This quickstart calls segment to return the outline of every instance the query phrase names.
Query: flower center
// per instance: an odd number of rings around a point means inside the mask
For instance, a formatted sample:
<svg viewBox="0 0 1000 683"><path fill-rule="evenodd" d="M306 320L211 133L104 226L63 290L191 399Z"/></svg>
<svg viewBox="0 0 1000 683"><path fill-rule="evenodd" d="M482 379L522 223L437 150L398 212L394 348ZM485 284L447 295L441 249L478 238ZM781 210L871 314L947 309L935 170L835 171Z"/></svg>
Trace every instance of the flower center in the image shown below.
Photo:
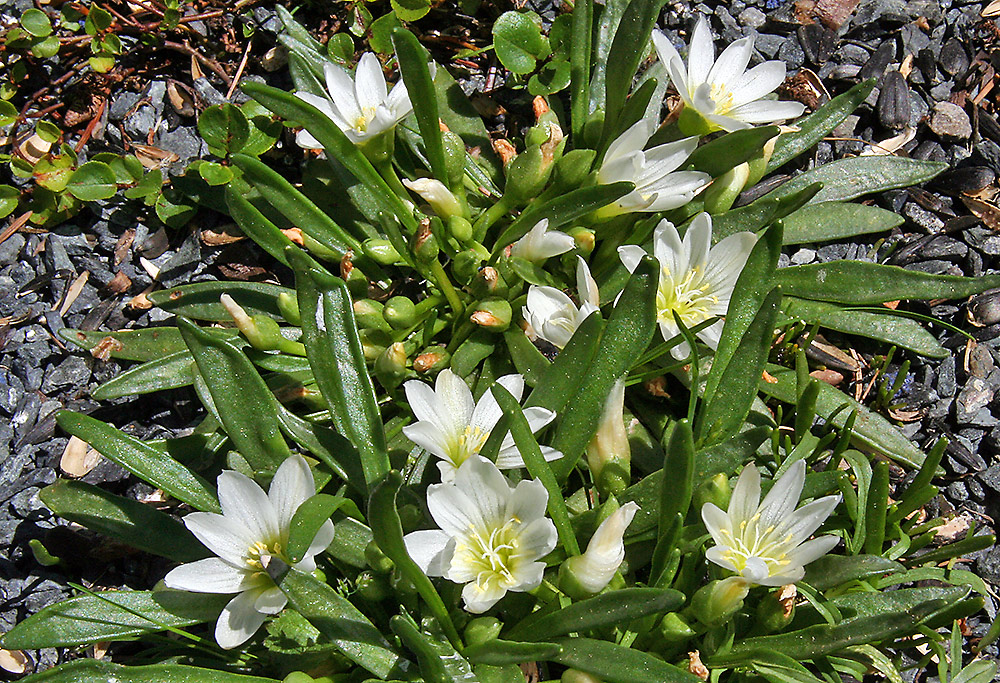
<svg viewBox="0 0 1000 683"><path fill-rule="evenodd" d="M359 132L364 133L369 125L376 115L377 107L367 107L360 110L360 114L353 123L353 127Z"/></svg>
<svg viewBox="0 0 1000 683"><path fill-rule="evenodd" d="M727 541L723 556L735 566L738 572L742 573L751 558L756 558L766 564L770 574L776 569L788 565L787 552L792 535L788 534L783 537L775 534L776 527L772 525L762 531L758 525L760 513L756 513L750 520L741 522L738 535L734 536L727 528L721 530Z"/></svg>
<svg viewBox="0 0 1000 683"><path fill-rule="evenodd" d="M734 104L732 92L723 84L712 84L710 97L715 104L715 114L725 115L732 109Z"/></svg>
<svg viewBox="0 0 1000 683"><path fill-rule="evenodd" d="M274 542L269 545L259 541L248 549L246 556L246 562L249 566L261 571L265 571L267 561L272 557L281 557L282 548L280 542Z"/></svg>
<svg viewBox="0 0 1000 683"><path fill-rule="evenodd" d="M662 269L656 300L659 321L673 322L672 312L676 312L687 327L692 327L712 317L712 307L720 303L719 297L710 292L711 283L702 281L700 266L687 271L684 280L674 281L667 268Z"/></svg>
<svg viewBox="0 0 1000 683"><path fill-rule="evenodd" d="M470 571L476 572L476 582L484 587L494 582L509 586L517 583L513 573L512 561L518 550L518 535L521 523L517 517L510 519L501 526L495 527L486 535L471 525L463 543L456 550L456 555L461 554Z"/></svg>
<svg viewBox="0 0 1000 683"><path fill-rule="evenodd" d="M457 467L461 465L466 460L473 455L478 454L488 439L491 432L477 425L468 425L460 436L458 442L453 450L454 457L453 464Z"/></svg>

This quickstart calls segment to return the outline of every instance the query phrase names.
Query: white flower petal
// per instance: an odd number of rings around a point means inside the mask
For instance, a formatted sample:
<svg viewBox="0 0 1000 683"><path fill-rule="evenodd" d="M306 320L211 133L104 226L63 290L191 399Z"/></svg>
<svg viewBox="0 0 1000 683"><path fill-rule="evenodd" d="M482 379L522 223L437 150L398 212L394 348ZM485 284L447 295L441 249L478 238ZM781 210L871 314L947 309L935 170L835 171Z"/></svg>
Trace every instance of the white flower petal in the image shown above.
<svg viewBox="0 0 1000 683"><path fill-rule="evenodd" d="M708 80L708 76L715 61L715 50L710 28L707 19L702 15L700 15L693 32L689 48L687 68L689 83L703 83Z"/></svg>
<svg viewBox="0 0 1000 683"><path fill-rule="evenodd" d="M795 509L801 495L805 477L805 462L797 459L776 482L760 504L758 511L760 515L759 525L766 529L777 525L786 519Z"/></svg>
<svg viewBox="0 0 1000 683"><path fill-rule="evenodd" d="M434 577L443 576L447 573L454 552L455 542L453 538L443 531L437 530L422 530L409 533L404 538L404 542L409 555L425 574Z"/></svg>
<svg viewBox="0 0 1000 683"><path fill-rule="evenodd" d="M247 569L237 567L217 557L211 557L194 562L183 564L170 571L163 579L166 586L172 589L203 593L237 593L256 585L259 581L252 572Z"/></svg>
<svg viewBox="0 0 1000 683"><path fill-rule="evenodd" d="M506 593L507 589L494 583L490 583L483 585L477 582L469 582L463 589L462 593L465 609L469 612L475 614L480 614L486 611L495 605Z"/></svg>
<svg viewBox="0 0 1000 683"><path fill-rule="evenodd" d="M243 524L257 541L270 542L279 538L279 524L273 505L261 487L247 476L235 471L224 470L217 479L219 501L225 517L236 520Z"/></svg>
<svg viewBox="0 0 1000 683"><path fill-rule="evenodd" d="M787 558L791 566L803 566L812 562L831 551L839 542L839 537L830 535L826 535L803 543L793 550L789 552Z"/></svg>
<svg viewBox="0 0 1000 683"><path fill-rule="evenodd" d="M735 41L725 48L716 61L706 79L709 83L722 85L731 90L731 84L738 82L743 76L753 51L753 37L746 37Z"/></svg>
<svg viewBox="0 0 1000 683"><path fill-rule="evenodd" d="M403 433L409 440L438 457L449 460L454 456L450 451L450 445L445 436L438 427L428 421L419 421L402 428Z"/></svg>
<svg viewBox="0 0 1000 683"><path fill-rule="evenodd" d="M751 463L745 466L732 492L727 513L731 520L731 528L739 529L744 522L748 523L758 509L760 498L760 476L755 464Z"/></svg>
<svg viewBox="0 0 1000 683"><path fill-rule="evenodd" d="M769 123L795 118L801 115L804 111L804 105L797 102L770 100L760 100L742 105L730 111L730 116L737 117L748 124Z"/></svg>
<svg viewBox="0 0 1000 683"><path fill-rule="evenodd" d="M293 455L282 463L277 470L269 487L268 498L277 516L277 522L280 529L287 529L295 512L304 502L316 494L314 479L311 469L303 457L299 455Z"/></svg>
<svg viewBox="0 0 1000 683"><path fill-rule="evenodd" d="M183 519L183 523L205 546L215 554L236 567L245 564L248 550L257 540L245 526L234 520L215 513L198 512L187 514Z"/></svg>
<svg viewBox="0 0 1000 683"><path fill-rule="evenodd" d="M605 163L624 157L642 149L655 130L656 122L652 118L644 117L628 128L610 144L605 155Z"/></svg>
<svg viewBox="0 0 1000 683"><path fill-rule="evenodd" d="M645 251L640 246L634 245L625 245L618 248L619 256L623 264L630 273L634 271L643 257L647 255Z"/></svg>
<svg viewBox="0 0 1000 683"><path fill-rule="evenodd" d="M287 603L287 599L283 592L276 586L272 586L258 594L254 604L254 609L263 614L273 615L278 613L284 608Z"/></svg>
<svg viewBox="0 0 1000 683"><path fill-rule="evenodd" d="M362 113L369 109L376 109L387 97L388 92L385 79L381 65L373 53L365 53L360 59L355 72L355 92L357 104Z"/></svg>
<svg viewBox="0 0 1000 683"><path fill-rule="evenodd" d="M353 123L360 118L361 112L355 99L354 82L350 74L342 66L327 62L324 66L324 72L330 98L338 115L348 128L353 127Z"/></svg>
<svg viewBox="0 0 1000 683"><path fill-rule="evenodd" d="M254 606L257 598L264 590L252 590L242 592L231 600L222 611L216 624L215 635L217 643L224 649L232 649L241 645L250 639L264 622L266 615L256 610Z"/></svg>
<svg viewBox="0 0 1000 683"><path fill-rule="evenodd" d="M737 81L733 80L729 81L731 85L730 90L735 108L760 99L775 90L785 80L786 68L784 62L777 60L771 60L758 65L748 71Z"/></svg>

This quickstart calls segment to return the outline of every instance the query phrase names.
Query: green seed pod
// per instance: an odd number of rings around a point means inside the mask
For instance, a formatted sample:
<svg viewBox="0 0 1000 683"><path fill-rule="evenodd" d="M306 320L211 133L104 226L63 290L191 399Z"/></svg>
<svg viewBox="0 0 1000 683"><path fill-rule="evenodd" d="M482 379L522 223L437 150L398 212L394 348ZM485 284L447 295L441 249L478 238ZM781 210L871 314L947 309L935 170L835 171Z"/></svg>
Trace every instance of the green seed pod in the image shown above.
<svg viewBox="0 0 1000 683"><path fill-rule="evenodd" d="M390 558L384 554L374 541L370 541L365 548L364 553L365 559L370 569L378 574L387 574L394 568L394 564Z"/></svg>
<svg viewBox="0 0 1000 683"><path fill-rule="evenodd" d="M460 284L465 285L469 284L476 275L488 256L484 257L477 249L467 249L456 254L452 262L452 272L455 278Z"/></svg>
<svg viewBox="0 0 1000 683"><path fill-rule="evenodd" d="M469 646L473 646L485 643L489 641L494 640L498 637L503 627L503 623L494 617L477 617L469 621L465 628L463 633L465 642Z"/></svg>
<svg viewBox="0 0 1000 683"><path fill-rule="evenodd" d="M453 187L462 182L465 167L466 153L466 148L464 142L460 136L449 130L450 131L442 131L442 139L444 147L446 167L448 174L449 184Z"/></svg>
<svg viewBox="0 0 1000 683"><path fill-rule="evenodd" d="M425 263L437 258L440 248L437 238L431 230L429 223L423 223L417 230L411 243L411 250L418 261Z"/></svg>
<svg viewBox="0 0 1000 683"><path fill-rule="evenodd" d="M278 309L282 316L290 325L297 326L301 326L301 318L296 293L283 292L278 295L277 302Z"/></svg>
<svg viewBox="0 0 1000 683"><path fill-rule="evenodd" d="M406 378L407 374L406 364L407 356L404 345L400 342L395 342L386 348L375 361L374 368L374 373L381 383L388 389L395 389Z"/></svg>
<svg viewBox="0 0 1000 683"><path fill-rule="evenodd" d="M348 289L353 298L362 298L368 296L369 284L369 280L361 270L354 265L346 272L346 280Z"/></svg>
<svg viewBox="0 0 1000 683"><path fill-rule="evenodd" d="M414 325L417 319L417 311L414 302L408 298L403 296L394 296L387 301L382 312L384 319L393 329L398 330L406 329Z"/></svg>
<svg viewBox="0 0 1000 683"><path fill-rule="evenodd" d="M512 310L509 302L503 299L494 298L480 301L469 318L472 322L486 330L499 333L504 331L509 327L512 317Z"/></svg>
<svg viewBox="0 0 1000 683"><path fill-rule="evenodd" d="M303 672L296 671L289 674L282 680L282 683L315 683L315 679Z"/></svg>
<svg viewBox="0 0 1000 683"><path fill-rule="evenodd" d="M473 294L478 297L505 297L508 293L509 289L504 279L496 268L491 266L487 266L480 269L473 280L471 287Z"/></svg>
<svg viewBox="0 0 1000 683"><path fill-rule="evenodd" d="M660 636L669 643L677 643L689 640L697 635L697 633L685 618L674 611L665 615L658 625L657 629Z"/></svg>
<svg viewBox="0 0 1000 683"><path fill-rule="evenodd" d="M520 205L525 204L540 193L549 179L552 167L551 158L547 162L540 146L535 145L528 148L511 161L506 170L507 178L504 194L504 198Z"/></svg>
<svg viewBox="0 0 1000 683"><path fill-rule="evenodd" d="M471 222L464 217L455 215L457 216L451 216L448 220L448 231L457 241L464 244L470 241L473 235Z"/></svg>
<svg viewBox="0 0 1000 683"><path fill-rule="evenodd" d="M370 299L359 299L353 302L353 312L359 329L371 328L384 330L388 332L391 328L383 316L384 305L377 301Z"/></svg>
<svg viewBox="0 0 1000 683"><path fill-rule="evenodd" d="M412 368L419 374L436 373L450 366L451 359L451 355L443 345L435 345L427 348L416 357L413 361Z"/></svg>
<svg viewBox="0 0 1000 683"><path fill-rule="evenodd" d="M366 361L373 363L385 350L392 341L386 330L374 328L359 329L359 335L363 351Z"/></svg>
<svg viewBox="0 0 1000 683"><path fill-rule="evenodd" d="M756 612L756 625L763 633L774 633L782 630L791 622L795 614L795 604L797 596L795 584L787 584L769 593L758 605Z"/></svg>
<svg viewBox="0 0 1000 683"><path fill-rule="evenodd" d="M374 261L382 265L392 265L403 262L400 255L390 242L385 239L373 238L365 241L362 246L365 254Z"/></svg>

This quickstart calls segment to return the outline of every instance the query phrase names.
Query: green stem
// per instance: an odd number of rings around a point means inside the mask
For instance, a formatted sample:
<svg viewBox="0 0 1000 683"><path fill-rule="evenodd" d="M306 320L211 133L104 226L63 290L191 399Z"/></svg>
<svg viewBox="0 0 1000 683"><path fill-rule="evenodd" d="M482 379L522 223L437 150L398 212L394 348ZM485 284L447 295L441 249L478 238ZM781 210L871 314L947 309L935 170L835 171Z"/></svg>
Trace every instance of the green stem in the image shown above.
<svg viewBox="0 0 1000 683"><path fill-rule="evenodd" d="M456 315L460 315L464 307L458 294L451 282L441 263L437 258L433 258L430 262L430 269L436 283L441 290Z"/></svg>
<svg viewBox="0 0 1000 683"><path fill-rule="evenodd" d="M482 242L488 229L498 220L509 212L509 207L505 198L501 197L499 200L480 215L473 225L473 233L474 239L478 242Z"/></svg>
<svg viewBox="0 0 1000 683"><path fill-rule="evenodd" d="M380 160L374 163L375 168L393 191L400 197L405 200L409 200L410 195L399 179L397 175L390 159Z"/></svg>

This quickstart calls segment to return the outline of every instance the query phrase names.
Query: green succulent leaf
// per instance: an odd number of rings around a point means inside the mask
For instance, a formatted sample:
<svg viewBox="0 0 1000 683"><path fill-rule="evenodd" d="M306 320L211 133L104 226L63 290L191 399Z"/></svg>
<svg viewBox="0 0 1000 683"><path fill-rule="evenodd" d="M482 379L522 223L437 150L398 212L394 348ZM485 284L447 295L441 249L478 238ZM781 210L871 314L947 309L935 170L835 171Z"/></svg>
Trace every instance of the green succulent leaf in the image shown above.
<svg viewBox="0 0 1000 683"><path fill-rule="evenodd" d="M202 113L198 120L198 129L201 136L206 142L213 154L219 157L224 157L240 151L248 141L250 134L250 128L249 123L241 110L237 106L227 104L211 106Z"/></svg>
<svg viewBox="0 0 1000 683"><path fill-rule="evenodd" d="M114 172L107 164L97 161L91 161L84 164L74 171L65 188L75 197L83 201L92 201L112 198L117 192L117 184Z"/></svg>
<svg viewBox="0 0 1000 683"><path fill-rule="evenodd" d="M492 30L495 50L498 58L505 67L516 74L527 74L534 70L538 60L549 55L550 47L547 39L542 35L540 21L535 13L525 13L514 11L507 11L495 20Z"/></svg>

